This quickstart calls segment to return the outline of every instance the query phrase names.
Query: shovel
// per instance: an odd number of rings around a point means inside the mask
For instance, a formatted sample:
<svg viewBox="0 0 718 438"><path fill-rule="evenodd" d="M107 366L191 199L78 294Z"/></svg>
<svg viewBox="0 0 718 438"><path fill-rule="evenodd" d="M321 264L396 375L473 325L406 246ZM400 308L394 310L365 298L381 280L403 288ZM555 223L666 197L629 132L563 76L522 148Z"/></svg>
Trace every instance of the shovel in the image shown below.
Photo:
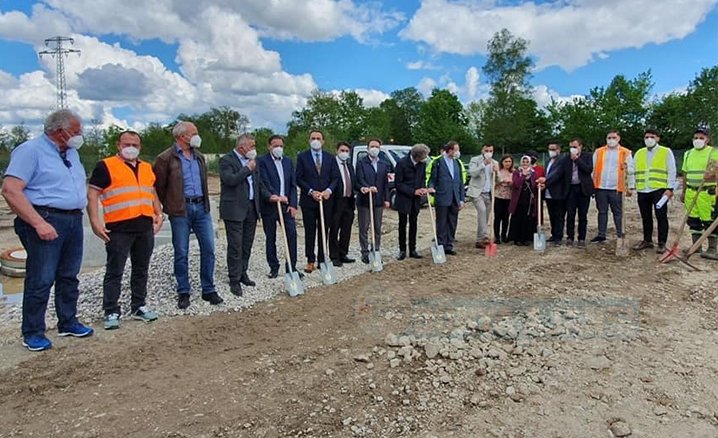
<svg viewBox="0 0 718 438"><path fill-rule="evenodd" d="M543 253L546 248L546 238L545 234L543 230L542 201L541 195L542 191L541 187L538 187L538 199L537 197L538 205L537 231L534 235L534 250Z"/></svg>
<svg viewBox="0 0 718 438"><path fill-rule="evenodd" d="M284 278L285 286L290 296L293 297L304 294L304 286L297 272L293 270L291 260L289 247L281 205L278 201L277 206L279 217L279 222L284 242L285 254L285 260L287 271Z"/></svg>
<svg viewBox="0 0 718 438"><path fill-rule="evenodd" d="M375 234L374 212L373 200L373 196L371 191L369 191L370 222L371 226L370 232L371 234L371 250L369 254L370 267L372 272L379 272L383 270L383 265L380 252L376 251Z"/></svg>
<svg viewBox="0 0 718 438"><path fill-rule="evenodd" d="M495 175L492 168L492 176L494 180L491 186L491 209L488 213L488 217L490 218L490 221L487 221L487 227L489 227L489 242L485 249L485 256L490 257L495 257L497 254L497 245L495 242L494 225L495 217L494 213L495 195Z"/></svg>
<svg viewBox="0 0 718 438"><path fill-rule="evenodd" d="M322 240L322 246L324 255L324 259L320 264L320 270L323 284L328 285L334 284L337 282L333 264L327 262L329 257L328 246L328 242L326 234L325 222L323 204L323 199L319 199L320 215L320 222L322 230L321 232Z"/></svg>
<svg viewBox="0 0 718 438"><path fill-rule="evenodd" d="M432 224L432 228L434 237L431 248L432 257L434 264L442 264L446 262L446 257L443 245L439 245L438 241L436 225L433 208L431 203L431 199L429 199L428 205Z"/></svg>
<svg viewBox="0 0 718 438"><path fill-rule="evenodd" d="M621 196L621 210L622 208L621 216L621 237L617 239L617 244L615 254L620 257L626 257L630 255L630 250L629 241L625 235L626 209L626 191L629 190L628 183L628 162L624 163L624 184Z"/></svg>
<svg viewBox="0 0 718 438"><path fill-rule="evenodd" d="M701 270L690 263L688 260L691 256L700 249L703 243L713 232L718 226L718 218L716 218L689 249L685 251L683 255L676 254L670 251L666 251L660 259L662 263L666 263L675 259L680 261L695 270Z"/></svg>
<svg viewBox="0 0 718 438"><path fill-rule="evenodd" d="M673 243L667 251L659 257L659 262L664 263L668 262L681 255L680 254L680 241L690 214L695 206L699 196L703 189L705 184L705 178L699 186L694 197L691 202L684 215L684 218ZM687 187L683 187L684 192Z"/></svg>

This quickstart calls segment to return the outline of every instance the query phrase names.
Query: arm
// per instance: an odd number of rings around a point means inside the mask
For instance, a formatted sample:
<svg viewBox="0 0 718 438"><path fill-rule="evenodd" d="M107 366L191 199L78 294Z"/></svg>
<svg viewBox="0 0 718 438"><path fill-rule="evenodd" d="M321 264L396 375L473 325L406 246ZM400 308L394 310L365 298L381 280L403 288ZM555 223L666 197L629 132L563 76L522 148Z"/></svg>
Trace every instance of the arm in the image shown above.
<svg viewBox="0 0 718 438"><path fill-rule="evenodd" d="M325 153L324 156L326 159L330 160L331 165L330 176L329 174L330 179L328 187L324 190L327 191L331 194L335 192L338 185L341 180L341 176L339 172L339 167L336 161L335 157L328 153Z"/></svg>
<svg viewBox="0 0 718 438"><path fill-rule="evenodd" d="M390 192L389 188L388 171L389 171L388 166L385 166L385 170L383 180L383 184L384 188L383 193L383 198L386 206L388 207L390 203Z"/></svg>
<svg viewBox="0 0 718 438"><path fill-rule="evenodd" d="M626 173L627 171L628 189L630 190L634 190L636 186L635 181L635 170L634 161L632 157L632 153L630 151L626 159L627 165Z"/></svg>
<svg viewBox="0 0 718 438"><path fill-rule="evenodd" d="M310 194L312 189L307 182L305 178L306 177L305 172L305 167L302 161L302 153L297 156L296 170L295 179L296 183L300 188L302 193Z"/></svg>
<svg viewBox="0 0 718 438"><path fill-rule="evenodd" d="M474 157L470 160L468 172L471 178L478 178L484 169L485 165L483 161L478 157Z"/></svg>
<svg viewBox="0 0 718 438"><path fill-rule="evenodd" d="M517 169L513 174L512 179L512 184L513 188L518 189L520 189L522 185L525 178L521 172L521 171Z"/></svg>
<svg viewBox="0 0 718 438"><path fill-rule="evenodd" d="M397 165L395 169L395 177L394 181L397 192L401 193L407 196L413 196L414 194L413 181L407 181L405 175L405 163L402 159Z"/></svg>
<svg viewBox="0 0 718 438"><path fill-rule="evenodd" d="M296 175L291 165L291 160L289 160L289 164L290 168L289 177L288 193L285 194L288 196L289 202L289 207L296 209L297 207L297 186Z"/></svg>
<svg viewBox="0 0 718 438"><path fill-rule="evenodd" d="M110 231L106 228L102 218L99 212L98 204L99 200L100 190L90 185L87 192L88 203L87 208L88 217L93 233L105 242L109 242L110 238L108 234Z"/></svg>
<svg viewBox="0 0 718 438"><path fill-rule="evenodd" d="M432 165L427 185L428 188L436 190L435 189L436 183L438 176L438 169L440 165L440 158L432 162Z"/></svg>
<svg viewBox="0 0 718 438"><path fill-rule="evenodd" d="M594 162L595 158L595 154L592 159L588 159L584 160L580 155L575 162L577 166L579 172L582 172L586 174L591 175L593 171L595 164Z"/></svg>
<svg viewBox="0 0 718 438"><path fill-rule="evenodd" d="M168 169L168 160L165 159L161 153L157 158L153 166L153 171L155 175L155 189L158 196L160 200L165 199L167 191Z"/></svg>
<svg viewBox="0 0 718 438"><path fill-rule="evenodd" d="M232 165L228 156L224 156L220 159L219 166L220 181L229 187L234 187L247 178L253 171L246 166L241 166L239 170L236 170L235 166Z"/></svg>
<svg viewBox="0 0 718 438"><path fill-rule="evenodd" d="M259 166L256 166L253 176L253 181L256 181L256 192L258 192L261 200L267 202L265 201L270 201L270 197L274 197L279 198L278 194L272 194L268 189L264 182L263 176Z"/></svg>
<svg viewBox="0 0 718 438"><path fill-rule="evenodd" d="M164 217L162 210L161 204L158 196L156 190L153 193L153 208L154 212L153 225L153 230L155 234L162 228Z"/></svg>
<svg viewBox="0 0 718 438"><path fill-rule="evenodd" d="M24 221L33 227L41 240L52 240L57 239L58 235L54 227L44 220L34 208L25 195L23 191L26 186L25 182L19 178L9 175L4 178L2 189L2 194L11 210L15 213Z"/></svg>

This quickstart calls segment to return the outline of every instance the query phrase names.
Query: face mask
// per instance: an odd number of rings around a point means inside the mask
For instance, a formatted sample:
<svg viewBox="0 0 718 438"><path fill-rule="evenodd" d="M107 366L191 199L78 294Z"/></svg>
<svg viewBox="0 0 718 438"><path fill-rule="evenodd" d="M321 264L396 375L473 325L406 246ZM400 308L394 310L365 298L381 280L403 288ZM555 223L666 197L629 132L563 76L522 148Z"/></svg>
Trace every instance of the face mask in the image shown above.
<svg viewBox="0 0 718 438"><path fill-rule="evenodd" d="M279 146L280 147L273 148L271 152L274 157L278 159L282 158L283 156L283 147Z"/></svg>
<svg viewBox="0 0 718 438"><path fill-rule="evenodd" d="M337 155L339 159L343 162L348 160L349 156L349 152L339 152Z"/></svg>
<svg viewBox="0 0 718 438"><path fill-rule="evenodd" d="M458 151L454 153L453 156L454 159L459 159L461 155L460 151Z"/></svg>
<svg viewBox="0 0 718 438"><path fill-rule="evenodd" d="M201 137L198 135L196 134L192 136L189 143L190 147L195 148L200 148L201 144Z"/></svg>
<svg viewBox="0 0 718 438"><path fill-rule="evenodd" d="M377 147L373 147L369 149L368 154L373 158L374 158L378 157L380 150L381 149Z"/></svg>
<svg viewBox="0 0 718 438"><path fill-rule="evenodd" d="M619 143L618 140L612 139L608 140L607 139L607 143L608 147L613 148L617 147Z"/></svg>
<svg viewBox="0 0 718 438"><path fill-rule="evenodd" d="M579 153L579 152L578 148L573 147L571 148L570 149L570 153L573 155L578 155Z"/></svg>
<svg viewBox="0 0 718 438"><path fill-rule="evenodd" d="M133 160L137 158L139 154L139 149L133 146L129 146L121 149L120 152L121 157L127 160Z"/></svg>
<svg viewBox="0 0 718 438"><path fill-rule="evenodd" d="M321 149L322 145L321 141L315 139L310 142L310 146L313 150L317 151Z"/></svg>
<svg viewBox="0 0 718 438"><path fill-rule="evenodd" d="M78 149L83 145L84 141L84 139L82 135L76 135L69 138L66 143L67 147L73 149Z"/></svg>
<svg viewBox="0 0 718 438"><path fill-rule="evenodd" d="M693 142L693 146L697 149L703 149L705 146L705 141L702 139L694 139Z"/></svg>
<svg viewBox="0 0 718 438"><path fill-rule="evenodd" d="M494 152L486 152L483 154L485 159L489 160L492 159L493 153Z"/></svg>
<svg viewBox="0 0 718 438"><path fill-rule="evenodd" d="M559 152L557 151L552 150L550 151L549 152L549 156L552 158L554 158L558 156Z"/></svg>
<svg viewBox="0 0 718 438"><path fill-rule="evenodd" d="M246 152L245 156L248 160L252 160L256 159L257 154L256 149L252 149Z"/></svg>
<svg viewBox="0 0 718 438"><path fill-rule="evenodd" d="M653 148L656 144L656 140L653 138L645 138L644 140L644 144L649 148Z"/></svg>

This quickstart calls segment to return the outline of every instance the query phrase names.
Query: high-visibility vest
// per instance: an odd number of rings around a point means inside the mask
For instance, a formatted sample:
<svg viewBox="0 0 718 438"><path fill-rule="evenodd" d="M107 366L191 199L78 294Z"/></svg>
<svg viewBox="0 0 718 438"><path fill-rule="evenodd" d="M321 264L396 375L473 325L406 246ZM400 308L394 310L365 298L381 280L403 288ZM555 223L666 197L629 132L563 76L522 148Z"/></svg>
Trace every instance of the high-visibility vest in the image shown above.
<svg viewBox="0 0 718 438"><path fill-rule="evenodd" d="M439 159L443 158L443 154L438 155L440 156L433 157L428 160L425 171L425 185L428 187L432 169L434 165ZM457 159L456 160L459 164L462 184L467 184L468 180L468 175L464 164L461 160ZM427 197L429 202L434 206L434 196L430 194Z"/></svg>
<svg viewBox="0 0 718 438"><path fill-rule="evenodd" d="M602 146L596 150L596 163L594 167L594 176L593 174L594 186L596 189L600 189L602 182L602 175L606 152L609 146ZM618 189L617 191L622 193L624 191L625 177L625 170L623 169L623 165L631 154L630 150L622 146L619 146L618 169Z"/></svg>
<svg viewBox="0 0 718 438"><path fill-rule="evenodd" d="M151 165L138 160L138 172L136 177L132 169L118 156L103 159L111 180L110 185L100 192L100 200L103 206L105 223L112 223L136 218L140 216L154 217L153 203L154 199L154 187L155 177Z"/></svg>
<svg viewBox="0 0 718 438"><path fill-rule="evenodd" d="M668 158L672 151L668 148L657 144L654 148L653 157L649 167L647 159L648 149L643 147L637 151L635 156L636 190L668 188Z"/></svg>
<svg viewBox="0 0 718 438"><path fill-rule="evenodd" d="M714 160L718 159L718 154L715 154L716 149L711 146L707 146L702 149L691 149L685 152L684 157L683 165L682 169L686 178L686 184L692 188L697 188L703 182L704 176L708 166L709 160ZM715 181L706 181L704 186L709 187L717 185Z"/></svg>

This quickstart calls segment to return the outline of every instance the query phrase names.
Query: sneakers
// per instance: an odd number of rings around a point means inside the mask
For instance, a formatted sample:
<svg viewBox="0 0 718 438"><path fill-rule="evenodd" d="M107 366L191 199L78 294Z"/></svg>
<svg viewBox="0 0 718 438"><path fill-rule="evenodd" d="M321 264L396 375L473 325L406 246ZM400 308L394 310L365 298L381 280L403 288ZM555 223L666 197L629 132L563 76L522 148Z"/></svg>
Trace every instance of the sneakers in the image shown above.
<svg viewBox="0 0 718 438"><path fill-rule="evenodd" d="M67 336L80 337L85 337L90 336L95 332L92 328L84 325L79 322L76 322L61 330L57 335L63 337Z"/></svg>
<svg viewBox="0 0 718 438"><path fill-rule="evenodd" d="M41 351L47 350L52 348L52 342L48 338L43 335L32 335L24 338L22 345L26 347L30 351L36 352Z"/></svg>
<svg viewBox="0 0 718 438"><path fill-rule="evenodd" d="M181 293L183 294L178 294L178 308L181 310L187 309L190 305L190 300L189 293Z"/></svg>
<svg viewBox="0 0 718 438"><path fill-rule="evenodd" d="M136 311L132 313L132 319L133 319L145 322L150 322L158 319L157 313L151 310L145 306L140 306Z"/></svg>
<svg viewBox="0 0 718 438"><path fill-rule="evenodd" d="M109 314L104 317L104 329L106 330L110 330L117 329L121 326L120 325L119 323L120 315L116 313L111 313L113 314Z"/></svg>
<svg viewBox="0 0 718 438"><path fill-rule="evenodd" d="M577 248L581 249L585 249L586 248L586 244L585 240L578 240L577 244Z"/></svg>
<svg viewBox="0 0 718 438"><path fill-rule="evenodd" d="M596 236L589 241L592 243L601 244L606 242L606 237Z"/></svg>
<svg viewBox="0 0 718 438"><path fill-rule="evenodd" d="M202 294L202 299L205 301L209 302L210 305L217 305L223 303L224 301L216 292L212 292L207 294Z"/></svg>

